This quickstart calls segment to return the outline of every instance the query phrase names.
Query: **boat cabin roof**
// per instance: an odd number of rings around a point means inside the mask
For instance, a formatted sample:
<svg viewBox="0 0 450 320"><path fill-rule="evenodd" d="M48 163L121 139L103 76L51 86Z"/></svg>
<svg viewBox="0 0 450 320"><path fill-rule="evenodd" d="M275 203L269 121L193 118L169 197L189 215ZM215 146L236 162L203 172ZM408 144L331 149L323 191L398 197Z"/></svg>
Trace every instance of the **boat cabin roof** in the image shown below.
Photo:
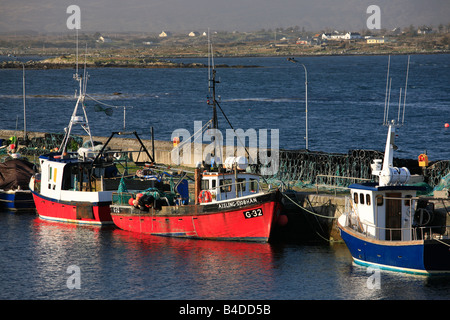
<svg viewBox="0 0 450 320"><path fill-rule="evenodd" d="M403 185L380 186L376 183L364 183L362 184L352 184L348 187L351 189L365 190L372 191L392 191L411 190L418 191L425 190L425 187L421 186Z"/></svg>
<svg viewBox="0 0 450 320"><path fill-rule="evenodd" d="M68 163L79 162L79 160L77 157L73 157L69 156L70 157L64 157L59 153L50 153L48 154L47 154L39 156L39 159L52 161L64 163Z"/></svg>

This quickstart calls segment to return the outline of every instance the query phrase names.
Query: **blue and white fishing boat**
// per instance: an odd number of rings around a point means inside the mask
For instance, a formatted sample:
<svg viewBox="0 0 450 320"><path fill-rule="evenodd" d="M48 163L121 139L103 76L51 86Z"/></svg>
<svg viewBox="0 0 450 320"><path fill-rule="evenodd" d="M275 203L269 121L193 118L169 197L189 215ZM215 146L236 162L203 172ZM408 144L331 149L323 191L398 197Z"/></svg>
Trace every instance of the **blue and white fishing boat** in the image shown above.
<svg viewBox="0 0 450 320"><path fill-rule="evenodd" d="M340 230L341 236L349 249L355 263L361 265L396 271L419 274L450 273L450 226L446 226L446 212L440 212L434 208L434 203L430 198L418 197L417 193L421 188L417 186L407 184L411 176L408 168L398 168L393 166L393 155L396 148L395 144L396 128L400 126L400 102L397 122L393 121L388 122L389 102L385 107L384 125L389 127L383 160L374 160L372 166L372 174L379 182L371 183L353 184L349 186L351 197L347 197L345 213L338 218L337 224Z"/></svg>
<svg viewBox="0 0 450 320"><path fill-rule="evenodd" d="M393 160L395 126L389 125L384 161L381 169L381 160L374 160L372 167L372 174L379 177L379 183L353 184L349 186L352 197L347 198L346 212L338 218L338 225L342 238L345 242L356 264L390 270L417 274L450 273L450 242L449 233L450 227L446 227L446 214L435 211L433 204L422 198L417 197L418 186L407 185L410 174L408 168L397 168L392 166Z"/></svg>

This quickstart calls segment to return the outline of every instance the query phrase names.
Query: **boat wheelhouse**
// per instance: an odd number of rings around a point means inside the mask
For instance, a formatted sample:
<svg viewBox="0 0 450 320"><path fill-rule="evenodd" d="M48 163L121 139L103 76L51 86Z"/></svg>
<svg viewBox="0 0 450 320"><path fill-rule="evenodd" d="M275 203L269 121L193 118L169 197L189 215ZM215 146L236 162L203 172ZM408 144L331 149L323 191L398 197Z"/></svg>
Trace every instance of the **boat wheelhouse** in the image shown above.
<svg viewBox="0 0 450 320"><path fill-rule="evenodd" d="M109 168L113 168L111 163L109 166L93 166L92 159L85 161L79 159L77 155L63 155L54 153L40 156L39 161L41 173L32 178L30 184L30 188L33 192L36 208L40 218L48 220L63 222L98 225L113 224L110 214L110 206L112 199L112 191L107 191L103 190L102 179L108 177Z"/></svg>

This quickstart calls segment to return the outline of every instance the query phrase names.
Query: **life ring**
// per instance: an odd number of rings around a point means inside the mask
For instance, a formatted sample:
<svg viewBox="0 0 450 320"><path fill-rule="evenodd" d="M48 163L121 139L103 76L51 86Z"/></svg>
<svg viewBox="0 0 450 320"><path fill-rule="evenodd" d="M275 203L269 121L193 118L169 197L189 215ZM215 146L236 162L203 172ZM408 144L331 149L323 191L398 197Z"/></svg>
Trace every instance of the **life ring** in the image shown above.
<svg viewBox="0 0 450 320"><path fill-rule="evenodd" d="M210 192L206 190L202 190L198 197L199 204L200 203L207 203L212 201L212 197Z"/></svg>
<svg viewBox="0 0 450 320"><path fill-rule="evenodd" d="M415 220L416 223L420 226L425 226L429 224L427 223L430 223L432 217L430 211L429 211L425 208L421 208L417 209L414 216Z"/></svg>

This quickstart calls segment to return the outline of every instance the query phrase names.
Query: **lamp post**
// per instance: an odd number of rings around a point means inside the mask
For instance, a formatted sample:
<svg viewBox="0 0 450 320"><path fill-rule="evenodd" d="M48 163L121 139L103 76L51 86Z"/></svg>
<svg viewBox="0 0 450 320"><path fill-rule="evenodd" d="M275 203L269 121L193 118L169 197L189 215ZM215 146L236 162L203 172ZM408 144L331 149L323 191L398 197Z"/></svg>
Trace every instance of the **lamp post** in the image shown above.
<svg viewBox="0 0 450 320"><path fill-rule="evenodd" d="M24 141L25 145L28 145L28 141L26 127L26 103L25 84L25 64L21 61L17 60L15 57L10 54L7 55L13 59L13 60L17 61L22 64L23 74L22 80L23 90L23 103L24 121Z"/></svg>
<svg viewBox="0 0 450 320"><path fill-rule="evenodd" d="M308 150L308 94L308 88L307 73L307 69L305 65L299 62L293 58L287 58L288 61L298 64L302 65L304 69L305 73L305 106L306 126L306 134L305 138L306 142L306 150Z"/></svg>

